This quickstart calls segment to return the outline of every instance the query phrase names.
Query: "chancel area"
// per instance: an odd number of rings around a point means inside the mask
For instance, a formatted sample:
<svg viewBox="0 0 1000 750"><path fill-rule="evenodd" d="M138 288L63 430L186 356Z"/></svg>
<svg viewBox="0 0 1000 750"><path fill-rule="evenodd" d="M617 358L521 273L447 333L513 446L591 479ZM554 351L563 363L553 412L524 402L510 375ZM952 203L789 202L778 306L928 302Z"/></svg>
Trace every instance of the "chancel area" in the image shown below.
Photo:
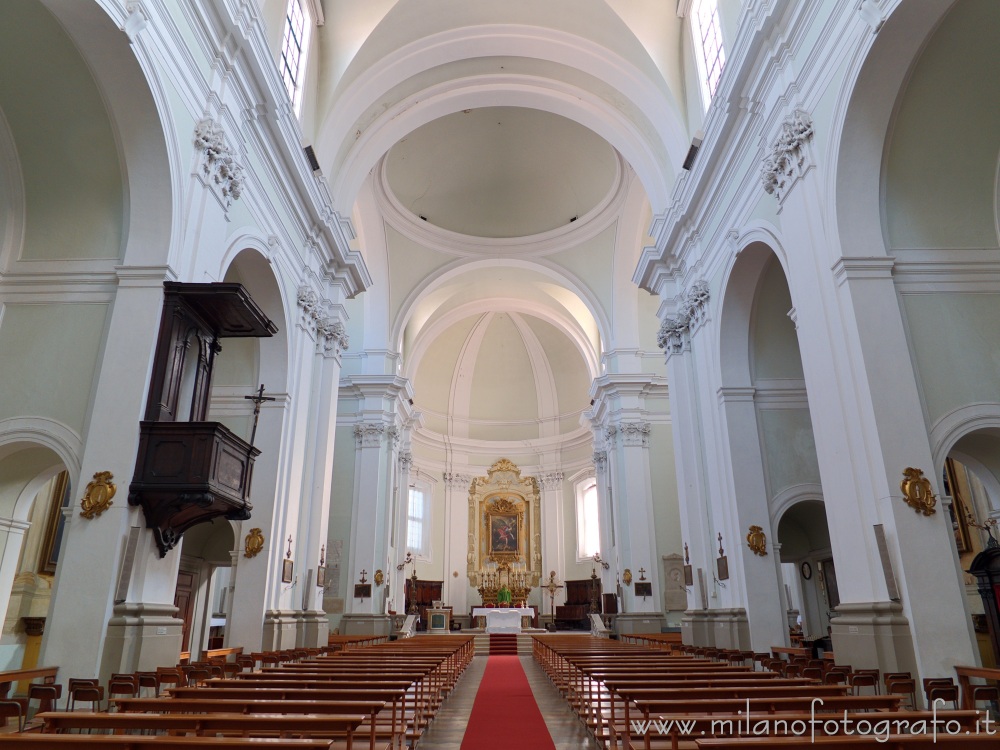
<svg viewBox="0 0 1000 750"><path fill-rule="evenodd" d="M0 715L10 736L88 732L140 743L250 742L249 734L292 743L458 747L467 721L470 747L483 748L503 716L479 708L531 695L523 726L554 742L647 747L620 716L733 713L747 697L762 711L800 714L811 695L850 712L948 710L974 740L978 714L997 708L1000 646L1000 118L999 4L991 0L4 0L0 5L0 604ZM222 697L265 701L274 721L200 716ZM285 721L297 701L330 701L328 716ZM360 700L357 725L331 718ZM326 693L290 696L283 678ZM698 737L707 748L739 739ZM227 704L235 716L261 704Z"/></svg>

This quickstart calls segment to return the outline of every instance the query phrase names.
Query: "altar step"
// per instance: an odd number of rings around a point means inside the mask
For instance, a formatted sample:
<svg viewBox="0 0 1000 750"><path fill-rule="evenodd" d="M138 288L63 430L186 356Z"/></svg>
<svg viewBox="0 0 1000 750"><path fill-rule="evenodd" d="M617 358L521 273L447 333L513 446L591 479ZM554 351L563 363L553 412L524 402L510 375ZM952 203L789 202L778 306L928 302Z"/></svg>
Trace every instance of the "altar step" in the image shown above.
<svg viewBox="0 0 1000 750"><path fill-rule="evenodd" d="M490 655L516 655L518 652L517 634L490 634Z"/></svg>
<svg viewBox="0 0 1000 750"><path fill-rule="evenodd" d="M526 633L516 634L496 634L476 633L474 643L476 655L505 654L530 656L532 652L532 646L531 635Z"/></svg>

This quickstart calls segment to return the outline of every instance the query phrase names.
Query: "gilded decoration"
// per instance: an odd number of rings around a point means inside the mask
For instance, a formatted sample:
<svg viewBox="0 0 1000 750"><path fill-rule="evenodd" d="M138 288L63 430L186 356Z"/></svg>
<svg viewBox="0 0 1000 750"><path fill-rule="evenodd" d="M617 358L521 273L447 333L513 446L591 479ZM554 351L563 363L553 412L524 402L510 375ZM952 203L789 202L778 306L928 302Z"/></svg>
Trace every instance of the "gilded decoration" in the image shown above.
<svg viewBox="0 0 1000 750"><path fill-rule="evenodd" d="M917 512L927 516L933 515L936 511L935 507L937 499L933 493L929 480L924 476L923 471L909 466L903 471L904 478L900 485L904 501Z"/></svg>
<svg viewBox="0 0 1000 750"><path fill-rule="evenodd" d="M384 572L380 569L376 569L374 576L374 581L376 586L382 586L384 579Z"/></svg>
<svg viewBox="0 0 1000 750"><path fill-rule="evenodd" d="M116 493L116 485L112 482L113 474L108 471L101 471L94 474L91 482L87 485L84 496L81 502L81 515L89 520L99 516L113 504L112 499Z"/></svg>
<svg viewBox="0 0 1000 750"><path fill-rule="evenodd" d="M479 476L471 480L469 492L469 541L467 574L471 585L480 591L484 604L495 604L497 593L505 584L511 592L515 603L521 603L541 580L540 494L536 477L522 477L520 468L508 459L499 459L489 470L487 476Z"/></svg>
<svg viewBox="0 0 1000 750"><path fill-rule="evenodd" d="M748 548L755 554L759 556L767 556L766 536L761 526L755 525L750 525L747 537Z"/></svg>
<svg viewBox="0 0 1000 750"><path fill-rule="evenodd" d="M261 528L252 528L245 538L245 549L244 554L246 558L252 558L262 551L264 544L264 537Z"/></svg>

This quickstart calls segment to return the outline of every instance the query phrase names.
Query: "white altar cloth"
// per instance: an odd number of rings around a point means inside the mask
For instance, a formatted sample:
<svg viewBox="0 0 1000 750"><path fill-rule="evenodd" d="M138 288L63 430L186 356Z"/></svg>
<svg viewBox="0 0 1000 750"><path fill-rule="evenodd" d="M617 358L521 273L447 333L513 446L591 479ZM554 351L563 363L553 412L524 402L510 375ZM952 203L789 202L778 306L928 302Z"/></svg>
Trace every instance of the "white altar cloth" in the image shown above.
<svg viewBox="0 0 1000 750"><path fill-rule="evenodd" d="M472 612L473 617L485 616L487 624L486 633L520 633L522 629L521 624L521 618L525 616L534 616L534 611L530 608L474 608Z"/></svg>

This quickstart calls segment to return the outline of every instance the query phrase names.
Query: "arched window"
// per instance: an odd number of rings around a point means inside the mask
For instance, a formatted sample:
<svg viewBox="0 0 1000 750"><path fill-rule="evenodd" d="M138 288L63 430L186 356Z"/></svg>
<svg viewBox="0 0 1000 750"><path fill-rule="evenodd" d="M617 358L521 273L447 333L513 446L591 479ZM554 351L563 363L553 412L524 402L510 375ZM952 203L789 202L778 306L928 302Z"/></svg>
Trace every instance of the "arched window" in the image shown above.
<svg viewBox="0 0 1000 750"><path fill-rule="evenodd" d="M717 0L692 0L690 13L692 32L704 104L707 109L716 91L725 62L725 53L719 16Z"/></svg>
<svg viewBox="0 0 1000 750"><path fill-rule="evenodd" d="M286 13L280 64L280 72L297 117L301 111L302 86L305 75L310 27L310 18L304 7L305 0L289 0Z"/></svg>
<svg viewBox="0 0 1000 750"><path fill-rule="evenodd" d="M428 558L430 551L430 540L431 524L430 511L431 497L429 487L419 483L415 483L409 487L407 517L406 549L419 558Z"/></svg>
<svg viewBox="0 0 1000 750"><path fill-rule="evenodd" d="M590 477L576 484L577 512L578 548L578 559L592 558L600 549L600 534L597 483L595 478Z"/></svg>

